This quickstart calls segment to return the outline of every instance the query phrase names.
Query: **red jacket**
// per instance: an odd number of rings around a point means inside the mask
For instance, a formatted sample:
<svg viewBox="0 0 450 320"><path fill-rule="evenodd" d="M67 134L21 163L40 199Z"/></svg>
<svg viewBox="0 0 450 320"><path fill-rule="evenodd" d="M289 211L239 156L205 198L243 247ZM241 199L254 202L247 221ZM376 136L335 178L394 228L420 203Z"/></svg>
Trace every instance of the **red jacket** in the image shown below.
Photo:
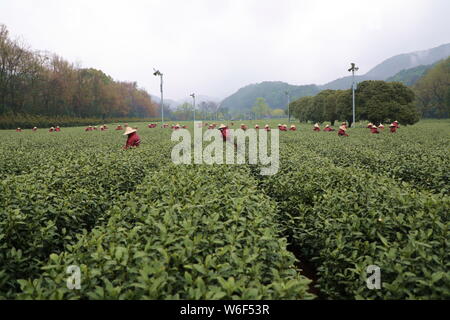
<svg viewBox="0 0 450 320"><path fill-rule="evenodd" d="M127 149L131 147L137 147L139 146L141 141L140 138L136 132L132 132L134 133L129 134L127 139L126 144L124 147L124 149Z"/></svg>
<svg viewBox="0 0 450 320"><path fill-rule="evenodd" d="M313 130L316 131L320 131L320 128L316 127L315 126Z"/></svg>
<svg viewBox="0 0 450 320"><path fill-rule="evenodd" d="M229 136L229 129L227 128L223 128L225 129L220 129L220 131L222 135L223 141L226 141Z"/></svg>
<svg viewBox="0 0 450 320"><path fill-rule="evenodd" d="M340 129L338 132L338 136L348 136L348 135L344 130Z"/></svg>
<svg viewBox="0 0 450 320"><path fill-rule="evenodd" d="M333 131L333 129L329 127L327 127L323 130L327 132Z"/></svg>
<svg viewBox="0 0 450 320"><path fill-rule="evenodd" d="M375 127L373 127L369 130L371 130L371 133L376 134L380 133L379 132L377 128Z"/></svg>

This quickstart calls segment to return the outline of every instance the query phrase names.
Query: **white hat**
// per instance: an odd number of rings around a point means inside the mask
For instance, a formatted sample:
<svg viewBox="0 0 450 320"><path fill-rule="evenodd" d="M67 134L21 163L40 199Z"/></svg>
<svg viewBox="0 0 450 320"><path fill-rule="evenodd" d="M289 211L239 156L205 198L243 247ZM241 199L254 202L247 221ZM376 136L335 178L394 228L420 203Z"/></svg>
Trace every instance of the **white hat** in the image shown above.
<svg viewBox="0 0 450 320"><path fill-rule="evenodd" d="M278 126L283 126L280 124L278 124Z"/></svg>
<svg viewBox="0 0 450 320"><path fill-rule="evenodd" d="M124 134L122 135L128 135L137 131L137 130L132 128L128 126L126 129Z"/></svg>
<svg viewBox="0 0 450 320"><path fill-rule="evenodd" d="M267 123L265 126L266 128L270 126L268 125Z"/></svg>
<svg viewBox="0 0 450 320"><path fill-rule="evenodd" d="M293 125L291 125L291 128L295 128L296 127L293 123Z"/></svg>
<svg viewBox="0 0 450 320"><path fill-rule="evenodd" d="M223 124L222 123L219 127L219 129L228 128Z"/></svg>

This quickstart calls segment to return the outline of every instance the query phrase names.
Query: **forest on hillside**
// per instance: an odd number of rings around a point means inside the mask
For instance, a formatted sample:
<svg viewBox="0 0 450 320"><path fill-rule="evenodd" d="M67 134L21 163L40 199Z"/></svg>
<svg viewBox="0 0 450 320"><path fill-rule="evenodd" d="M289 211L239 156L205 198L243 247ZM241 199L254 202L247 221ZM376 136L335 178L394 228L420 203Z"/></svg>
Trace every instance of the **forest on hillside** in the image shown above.
<svg viewBox="0 0 450 320"><path fill-rule="evenodd" d="M60 116L84 118L140 117L155 117L159 114L157 105L152 100L149 93L138 87L137 82L127 82L115 81L102 71L90 68L82 68L55 54L31 50L23 41L11 38L6 25L0 25L0 117L19 117L24 114L55 117Z"/></svg>

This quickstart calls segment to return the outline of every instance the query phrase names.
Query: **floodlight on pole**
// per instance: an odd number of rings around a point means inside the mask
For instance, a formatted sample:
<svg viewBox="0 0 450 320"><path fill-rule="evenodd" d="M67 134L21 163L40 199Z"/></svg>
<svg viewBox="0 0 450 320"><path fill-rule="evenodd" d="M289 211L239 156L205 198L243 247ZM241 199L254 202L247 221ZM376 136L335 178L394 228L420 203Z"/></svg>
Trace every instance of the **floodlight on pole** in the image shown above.
<svg viewBox="0 0 450 320"><path fill-rule="evenodd" d="M161 120L163 126L164 124L164 109L163 92L163 75L160 71L153 68L154 72L153 75L156 76L160 76L160 83L161 101Z"/></svg>
<svg viewBox="0 0 450 320"><path fill-rule="evenodd" d="M355 72L359 70L359 67L356 67L355 63L351 63L351 68L347 70L350 72L352 72L352 91L353 109L352 107L353 114L353 118L352 127L356 126L355 125L355 87Z"/></svg>
<svg viewBox="0 0 450 320"><path fill-rule="evenodd" d="M285 91L285 93L287 97L288 103L287 101L288 105L288 120L290 123L290 117L291 119L290 114L290 95L289 91Z"/></svg>
<svg viewBox="0 0 450 320"><path fill-rule="evenodd" d="M195 123L195 112L196 104L195 97L195 93L193 93L190 95L193 99L193 109L194 121Z"/></svg>

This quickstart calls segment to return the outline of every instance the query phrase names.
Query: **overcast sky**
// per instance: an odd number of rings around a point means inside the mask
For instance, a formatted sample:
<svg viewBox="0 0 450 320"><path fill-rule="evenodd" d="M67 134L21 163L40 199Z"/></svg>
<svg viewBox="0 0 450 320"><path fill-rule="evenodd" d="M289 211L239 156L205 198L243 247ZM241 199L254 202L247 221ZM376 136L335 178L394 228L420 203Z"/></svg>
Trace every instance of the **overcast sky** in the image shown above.
<svg viewBox="0 0 450 320"><path fill-rule="evenodd" d="M165 75L165 97L182 100L192 92L222 98L249 84L265 81L283 81L293 84L322 84L347 75L348 64L354 61L359 65L361 75L385 59L397 54L426 49L450 42L450 0L444 0L236 0L0 0L0 23L6 24L13 38L21 36L33 49L51 51L83 66L100 69L117 80L136 82L153 94L159 95L159 80L151 74L153 66L160 69Z"/></svg>

